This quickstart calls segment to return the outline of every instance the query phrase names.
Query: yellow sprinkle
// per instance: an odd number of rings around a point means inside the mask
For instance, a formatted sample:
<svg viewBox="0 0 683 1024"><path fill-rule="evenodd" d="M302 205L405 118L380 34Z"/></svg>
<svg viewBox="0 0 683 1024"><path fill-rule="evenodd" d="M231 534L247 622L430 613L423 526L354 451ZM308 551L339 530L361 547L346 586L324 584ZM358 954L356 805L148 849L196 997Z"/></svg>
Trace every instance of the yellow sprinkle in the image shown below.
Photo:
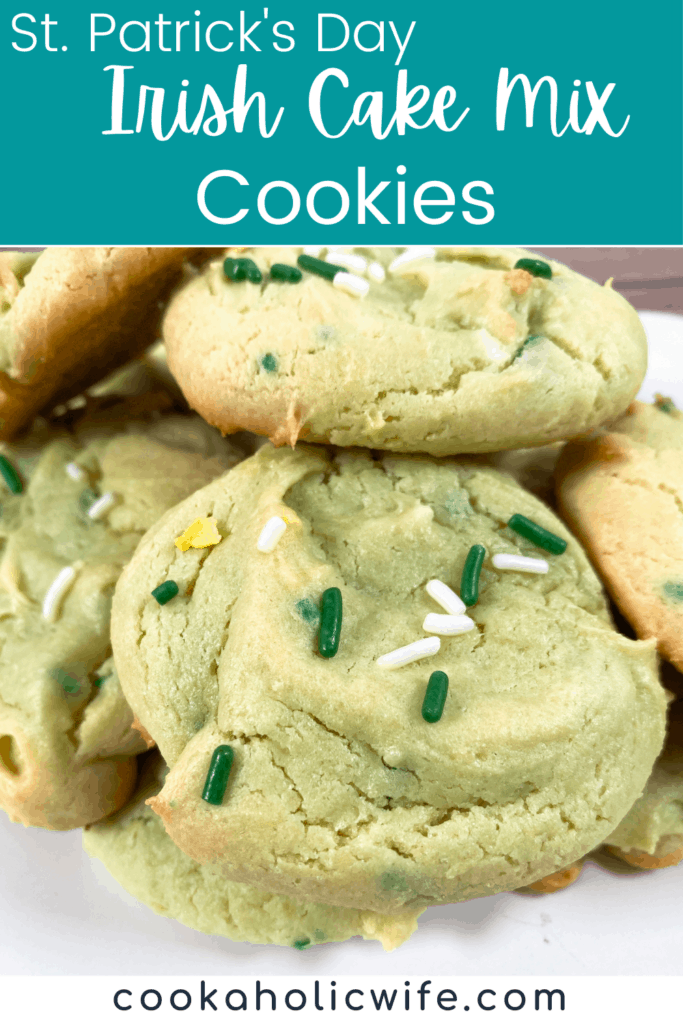
<svg viewBox="0 0 683 1024"><path fill-rule="evenodd" d="M217 529L216 520L210 517L196 519L174 543L182 551L187 551L190 547L197 548L205 548L219 543L222 538Z"/></svg>

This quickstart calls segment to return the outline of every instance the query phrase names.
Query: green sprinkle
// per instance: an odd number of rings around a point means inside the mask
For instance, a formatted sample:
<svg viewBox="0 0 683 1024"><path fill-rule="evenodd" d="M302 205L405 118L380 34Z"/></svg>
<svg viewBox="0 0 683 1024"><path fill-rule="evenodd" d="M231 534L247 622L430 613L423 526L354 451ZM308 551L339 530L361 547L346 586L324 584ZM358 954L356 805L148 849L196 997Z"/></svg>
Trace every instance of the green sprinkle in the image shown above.
<svg viewBox="0 0 683 1024"><path fill-rule="evenodd" d="M247 275L246 269L243 265L243 260L231 257L224 259L223 268L224 275L230 280L237 281L241 281L246 279Z"/></svg>
<svg viewBox="0 0 683 1024"><path fill-rule="evenodd" d="M333 587L325 590L322 596L320 624L318 644L319 653L326 658L330 658L336 655L339 646L342 622L342 596L339 588Z"/></svg>
<svg viewBox="0 0 683 1024"><path fill-rule="evenodd" d="M65 671L60 669L57 673L57 680L65 693L73 694L79 692L81 687L77 680L71 675Z"/></svg>
<svg viewBox="0 0 683 1024"><path fill-rule="evenodd" d="M564 553L567 547L566 541L520 514L514 514L506 524L514 531L537 546L553 554L558 555Z"/></svg>
<svg viewBox="0 0 683 1024"><path fill-rule="evenodd" d="M527 258L522 258L516 262L514 269L521 269L529 272L532 276L549 279L552 279L552 271L550 266L545 262L537 259Z"/></svg>
<svg viewBox="0 0 683 1024"><path fill-rule="evenodd" d="M246 278L253 283L260 283L262 280L262 274L260 270L253 260L244 258L240 261L245 269Z"/></svg>
<svg viewBox="0 0 683 1024"><path fill-rule="evenodd" d="M524 342L519 347L515 353L513 360L518 358L525 350L539 344L543 339L543 335L533 335L526 338Z"/></svg>
<svg viewBox="0 0 683 1024"><path fill-rule="evenodd" d="M224 260L223 269L225 275L229 280L238 281L248 280L254 283L260 283L262 279L262 273L252 259L240 258L229 257Z"/></svg>
<svg viewBox="0 0 683 1024"><path fill-rule="evenodd" d="M176 582L172 580L167 580L162 583L152 590L151 594L160 605L165 605L179 593L179 588Z"/></svg>
<svg viewBox="0 0 683 1024"><path fill-rule="evenodd" d="M462 489L454 489L446 494L443 505L447 520L457 520L466 518L472 514L473 510L467 492Z"/></svg>
<svg viewBox="0 0 683 1024"><path fill-rule="evenodd" d="M670 414L676 410L675 404L670 398L665 398L658 394L655 398L655 406L661 411L665 413Z"/></svg>
<svg viewBox="0 0 683 1024"><path fill-rule="evenodd" d="M422 706L422 718L429 723L435 723L441 719L448 691L449 680L447 674L442 671L434 671L431 675L427 686Z"/></svg>
<svg viewBox="0 0 683 1024"><path fill-rule="evenodd" d="M81 493L78 500L82 511L87 512L98 499L100 496L97 491L91 488L86 488Z"/></svg>
<svg viewBox="0 0 683 1024"><path fill-rule="evenodd" d="M312 600L305 598L298 601L296 605L297 610L304 621L311 624L318 623L320 616L319 610Z"/></svg>
<svg viewBox="0 0 683 1024"><path fill-rule="evenodd" d="M272 353L266 353L259 361L263 369L268 373L273 373L277 372L279 364L276 356Z"/></svg>
<svg viewBox="0 0 683 1024"><path fill-rule="evenodd" d="M272 279L288 282L296 283L302 280L302 273L300 269L293 266L282 264L273 264L270 271Z"/></svg>
<svg viewBox="0 0 683 1024"><path fill-rule="evenodd" d="M303 938L295 940L292 944L293 948L300 950L304 949L309 946L311 942L310 938Z"/></svg>
<svg viewBox="0 0 683 1024"><path fill-rule="evenodd" d="M18 494L22 492L23 488L22 482L17 470L9 460L4 456L0 454L0 472L10 491L14 494Z"/></svg>
<svg viewBox="0 0 683 1024"><path fill-rule="evenodd" d="M671 580L665 583L663 587L663 591L666 597L672 600L679 602L683 601L683 581Z"/></svg>
<svg viewBox="0 0 683 1024"><path fill-rule="evenodd" d="M211 804L218 805L222 803L227 786L234 758L234 749L228 745L219 745L213 753L202 794L202 799Z"/></svg>
<svg viewBox="0 0 683 1024"><path fill-rule="evenodd" d="M299 256L297 261L299 266L305 270L332 281L338 272L343 272L345 268L304 254Z"/></svg>
<svg viewBox="0 0 683 1024"><path fill-rule="evenodd" d="M400 872L389 871L382 874L380 878L380 886L382 890L386 891L405 892L408 888L406 879Z"/></svg>
<svg viewBox="0 0 683 1024"><path fill-rule="evenodd" d="M110 676L106 676L104 677L96 677L93 681L94 686L99 689Z"/></svg>
<svg viewBox="0 0 683 1024"><path fill-rule="evenodd" d="M465 605L471 606L477 603L479 595L478 591L480 574L486 551L485 546L477 544L472 546L469 551L466 559L461 578L460 596Z"/></svg>

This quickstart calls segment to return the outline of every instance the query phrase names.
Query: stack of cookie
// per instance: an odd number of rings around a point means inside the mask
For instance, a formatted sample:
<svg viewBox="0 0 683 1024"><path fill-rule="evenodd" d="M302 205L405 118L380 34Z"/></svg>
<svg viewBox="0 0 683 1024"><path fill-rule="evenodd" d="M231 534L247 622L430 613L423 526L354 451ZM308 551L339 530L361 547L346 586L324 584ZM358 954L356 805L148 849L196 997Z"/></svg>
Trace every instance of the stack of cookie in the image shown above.
<svg viewBox="0 0 683 1024"><path fill-rule="evenodd" d="M519 249L421 247L404 250L229 250L183 278L165 309L163 333L170 369L191 409L149 363L133 396L113 396L111 384L35 426L1 464L10 491L3 509L3 667L0 679L0 801L15 819L58 829L86 825L85 844L138 899L196 928L235 939L305 946L360 934L392 948L409 936L422 908L521 887L555 889L576 876L580 859L605 841L642 867L675 862L683 837L673 745L651 773L665 736L666 694L658 679L656 645L675 662L683 571L648 547L653 521L634 518L656 499L678 530L674 466L681 462L679 413L630 405L646 371L646 340L636 313L617 293ZM537 494L558 454L561 518ZM641 640L616 630L597 570ZM635 523L643 554L615 555ZM220 437L239 430L270 438L260 447L241 432L233 444ZM83 353L77 380L94 380L93 365ZM145 746L139 780L134 795L135 755ZM39 407L65 395L60 386Z"/></svg>
<svg viewBox="0 0 683 1024"><path fill-rule="evenodd" d="M172 412L173 399L142 363L119 380L119 396L79 398L34 422L36 411L49 410L153 342L161 313L157 304L179 278L184 254L181 250L67 250L0 254L2 369L0 380L0 435L4 439L25 431L19 440L3 446L0 464L3 480L0 577L2 668L0 676L0 801L14 820L49 828L70 828L96 820L122 805L135 783L135 754L146 746L131 728L132 715L123 697L110 656L109 627L111 596L118 574L147 527L168 507L212 476L191 459L190 480L174 472L171 451L162 473L165 492L149 495L147 469L157 476L165 452L155 436L158 416ZM147 458L157 462L155 469L142 464ZM212 466L215 475L231 463ZM201 431L210 429L197 418Z"/></svg>

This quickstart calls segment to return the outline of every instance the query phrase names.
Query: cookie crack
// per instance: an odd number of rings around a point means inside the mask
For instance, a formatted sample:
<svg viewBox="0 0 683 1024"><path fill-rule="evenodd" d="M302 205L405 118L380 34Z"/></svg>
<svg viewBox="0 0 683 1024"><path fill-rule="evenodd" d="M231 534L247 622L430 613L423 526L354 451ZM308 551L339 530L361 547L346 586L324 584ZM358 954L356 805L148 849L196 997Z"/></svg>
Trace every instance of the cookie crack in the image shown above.
<svg viewBox="0 0 683 1024"><path fill-rule="evenodd" d="M543 337L574 361L580 364L588 367L592 367L605 383L609 383L612 375L605 364L602 353L597 353L592 359L585 357L569 342L565 339L561 339L557 336L552 336L547 333L543 333Z"/></svg>
<svg viewBox="0 0 683 1024"><path fill-rule="evenodd" d="M340 739L348 749L351 754L355 754L352 748L352 743L355 743L364 748L374 756L388 769L393 769L395 766L388 764L380 753L370 744L366 741L355 738L352 740L329 726L310 711L300 707L292 707L283 701L277 698L271 698L277 703L286 708L289 712L301 714L314 722L326 732ZM414 776L417 781L420 781L419 775L414 771L406 767L403 770Z"/></svg>
<svg viewBox="0 0 683 1024"><path fill-rule="evenodd" d="M272 765L280 771L289 784L292 791L295 793L299 800L299 807L293 813L298 813L304 806L305 801L303 795L297 786L294 780L287 771L284 765L279 764L275 759L272 750L268 749L268 752Z"/></svg>
<svg viewBox="0 0 683 1024"><path fill-rule="evenodd" d="M676 491L672 488L661 481L658 485L658 489L672 497L680 513L683 514L683 502Z"/></svg>
<svg viewBox="0 0 683 1024"><path fill-rule="evenodd" d="M452 820L456 815L467 816L473 813L485 813L488 817L501 822L506 809L520 802L528 809L527 801L537 792L535 788L525 794L514 796L503 804L494 805L480 797L464 804L455 803L445 808L435 808L431 801L387 796L374 798L352 780L345 782L374 811L388 813L397 808L409 811L419 807L432 811L425 820L419 820L404 826L408 834L429 835L428 830L436 829ZM272 763L279 769L301 801L300 806L294 813L307 831L311 827L324 828L334 836L338 847L346 846L379 820L376 814L342 827L336 827L322 819L309 817L304 796L284 767L278 763L269 750ZM320 728L341 740L351 754L355 755L350 739L328 726L313 714L302 709L291 708L284 702L274 697L275 702L280 704L291 713L298 713L314 721ZM362 746L373 753L386 768L391 768L372 746L364 741L354 740L355 744ZM247 743L256 739L267 744L273 742L269 737L253 735L247 738ZM307 862L314 861L325 854L323 850L303 858ZM417 773L406 767L405 771L421 781ZM379 844L390 849L392 844L384 842ZM558 808L549 803L546 808L553 810ZM293 859L301 859L301 855L295 854ZM286 855L279 859L288 860L290 856ZM545 808L539 808L536 813L542 813ZM404 853L405 857L413 857Z"/></svg>

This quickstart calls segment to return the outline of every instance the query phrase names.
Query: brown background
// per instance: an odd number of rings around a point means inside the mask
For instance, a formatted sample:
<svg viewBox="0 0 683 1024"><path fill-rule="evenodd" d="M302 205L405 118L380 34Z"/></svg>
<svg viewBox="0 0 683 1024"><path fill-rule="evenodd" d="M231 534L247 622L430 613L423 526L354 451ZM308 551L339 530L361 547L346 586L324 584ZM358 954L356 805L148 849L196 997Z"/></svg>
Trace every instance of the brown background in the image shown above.
<svg viewBox="0 0 683 1024"><path fill-rule="evenodd" d="M636 308L683 313L683 248L665 248L603 247L539 248L529 247L567 264L578 271L601 283L610 277L614 277L614 287L628 299Z"/></svg>
<svg viewBox="0 0 683 1024"><path fill-rule="evenodd" d="M614 287L638 309L644 309L683 313L683 248L632 248L595 247L591 248L545 248L538 251L569 265L581 273L602 283L610 277L614 278Z"/></svg>

